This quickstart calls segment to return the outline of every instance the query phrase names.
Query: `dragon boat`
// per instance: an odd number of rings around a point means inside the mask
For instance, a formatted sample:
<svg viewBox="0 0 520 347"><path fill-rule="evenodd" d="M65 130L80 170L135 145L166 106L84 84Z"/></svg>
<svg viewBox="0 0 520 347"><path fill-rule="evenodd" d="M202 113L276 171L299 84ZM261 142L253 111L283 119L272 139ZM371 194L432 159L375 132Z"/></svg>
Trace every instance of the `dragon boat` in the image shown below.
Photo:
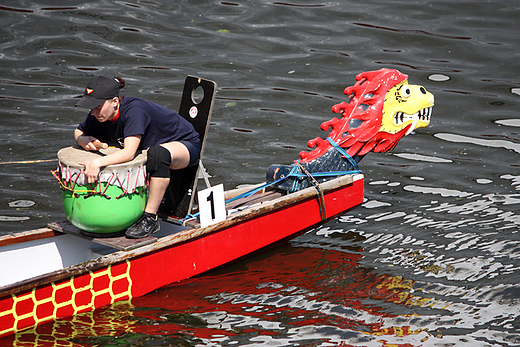
<svg viewBox="0 0 520 347"><path fill-rule="evenodd" d="M434 100L433 95L420 86L408 84L408 76L390 68L357 74L355 85L344 89L349 100L331 107L340 117L322 123L321 130L330 132L327 138L316 138L308 142L311 152L302 151L292 165L274 164L267 170L265 183L230 190L223 193L224 218L203 221L201 195L195 200L199 170L204 171L201 165L171 172L172 182L161 208L162 219L160 232L146 238L134 240L113 233L85 232L65 208L68 220L51 223L42 229L0 236L0 258L6 266L0 269L0 338L53 320L86 312L119 301L141 296L168 284L192 277L303 233L361 204L364 196L364 177L357 164L369 152L385 152L393 149L401 138L414 130L429 125ZM204 142L213 106L216 83L189 75L185 83L179 114L192 122ZM64 181L64 168L54 175L60 182L65 199L72 194L76 205L85 198ZM141 201L143 189L126 189L120 184L121 194L115 198L131 198L136 193ZM98 198L106 198L107 187L88 193ZM198 87L203 89L203 100L197 103L193 96Z"/></svg>

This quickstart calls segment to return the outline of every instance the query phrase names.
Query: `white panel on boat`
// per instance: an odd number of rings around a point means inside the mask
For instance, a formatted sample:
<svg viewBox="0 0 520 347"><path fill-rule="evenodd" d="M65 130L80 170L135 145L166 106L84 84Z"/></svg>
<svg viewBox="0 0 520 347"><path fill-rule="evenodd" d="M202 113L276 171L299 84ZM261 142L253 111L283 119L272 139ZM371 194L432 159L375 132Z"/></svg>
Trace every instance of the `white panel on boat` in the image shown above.
<svg viewBox="0 0 520 347"><path fill-rule="evenodd" d="M0 287L30 278L48 273L98 257L100 255L92 250L93 243L89 240L83 239L70 235L61 235L53 237L16 244L8 245L0 248L0 264L4 264L0 269Z"/></svg>
<svg viewBox="0 0 520 347"><path fill-rule="evenodd" d="M0 286L11 284L22 280L60 269L63 267L62 261L56 244L53 242L33 246L21 249L16 249L4 252L0 252L0 263L9 265L0 267Z"/></svg>

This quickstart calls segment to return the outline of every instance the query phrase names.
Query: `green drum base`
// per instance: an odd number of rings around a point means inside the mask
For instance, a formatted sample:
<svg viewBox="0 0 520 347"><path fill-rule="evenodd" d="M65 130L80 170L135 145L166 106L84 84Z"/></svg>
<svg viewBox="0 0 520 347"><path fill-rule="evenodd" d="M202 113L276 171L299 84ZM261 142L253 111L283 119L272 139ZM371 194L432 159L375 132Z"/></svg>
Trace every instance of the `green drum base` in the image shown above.
<svg viewBox="0 0 520 347"><path fill-rule="evenodd" d="M125 230L133 224L142 216L146 203L146 189L142 187L137 188L136 192L120 196L123 192L119 187L111 185L105 191L105 196L98 194L89 195L87 186L76 186L73 192L69 190L63 190L62 196L63 200L64 212L68 220L75 226L81 230L91 235L92 233L97 234L101 237L106 237ZM101 183L101 192L105 189L106 183Z"/></svg>

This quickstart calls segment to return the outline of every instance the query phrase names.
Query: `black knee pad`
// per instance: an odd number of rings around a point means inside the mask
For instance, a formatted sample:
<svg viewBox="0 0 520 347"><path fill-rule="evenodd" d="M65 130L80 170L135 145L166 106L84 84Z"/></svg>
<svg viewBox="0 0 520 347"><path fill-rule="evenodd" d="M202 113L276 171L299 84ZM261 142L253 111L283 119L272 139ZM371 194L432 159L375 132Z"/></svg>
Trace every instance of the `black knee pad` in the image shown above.
<svg viewBox="0 0 520 347"><path fill-rule="evenodd" d="M159 145L148 148L146 168L151 177L156 177L169 178L170 176L171 155L169 150Z"/></svg>

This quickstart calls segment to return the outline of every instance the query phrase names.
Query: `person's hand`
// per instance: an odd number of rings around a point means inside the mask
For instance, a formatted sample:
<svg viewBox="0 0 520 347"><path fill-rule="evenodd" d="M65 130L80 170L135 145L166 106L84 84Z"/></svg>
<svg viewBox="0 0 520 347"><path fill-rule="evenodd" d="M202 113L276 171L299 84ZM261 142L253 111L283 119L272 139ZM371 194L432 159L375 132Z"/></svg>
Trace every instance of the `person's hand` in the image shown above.
<svg viewBox="0 0 520 347"><path fill-rule="evenodd" d="M90 136L82 135L77 138L77 143L83 148L88 151L96 151L99 149L98 147L94 145L94 141L95 141L98 139L92 136Z"/></svg>
<svg viewBox="0 0 520 347"><path fill-rule="evenodd" d="M87 179L88 184L89 183L95 183L98 179L99 174L100 170L100 166L97 160L96 159L92 161L79 162L80 165L84 165L85 169L84 168L84 173Z"/></svg>

